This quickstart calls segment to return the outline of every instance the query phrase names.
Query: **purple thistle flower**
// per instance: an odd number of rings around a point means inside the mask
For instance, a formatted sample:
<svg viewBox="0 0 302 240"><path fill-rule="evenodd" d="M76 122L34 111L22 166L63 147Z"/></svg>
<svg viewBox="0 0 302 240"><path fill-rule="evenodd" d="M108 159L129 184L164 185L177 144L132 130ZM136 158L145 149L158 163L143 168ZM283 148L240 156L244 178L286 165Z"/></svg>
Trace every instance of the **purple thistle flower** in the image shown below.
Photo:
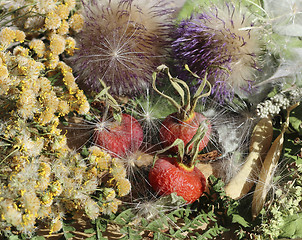
<svg viewBox="0 0 302 240"><path fill-rule="evenodd" d="M78 78L78 81L86 90L99 92L101 86L98 79L102 79L110 88L111 94L128 95L137 93L148 86L151 80L152 73L161 62L165 56L166 46L168 42L168 38L171 21L170 19L173 9L169 7L169 3L162 0L143 1L143 0L93 0L84 2L83 3L84 8L85 24L82 31L77 35L77 46L78 50L71 59L71 64Z"/></svg>
<svg viewBox="0 0 302 240"><path fill-rule="evenodd" d="M235 92L239 90L250 91L255 77L254 75L257 68L257 56L260 51L260 46L257 33L251 27L253 26L249 20L238 10L231 4L225 4L220 8L216 6L212 6L208 11L194 15L187 19L180 22L175 32L174 40L172 44L172 48L176 58L180 60L181 64L188 64L190 69L203 77L207 71L209 80L212 84L212 95L222 103L226 98L231 100Z"/></svg>

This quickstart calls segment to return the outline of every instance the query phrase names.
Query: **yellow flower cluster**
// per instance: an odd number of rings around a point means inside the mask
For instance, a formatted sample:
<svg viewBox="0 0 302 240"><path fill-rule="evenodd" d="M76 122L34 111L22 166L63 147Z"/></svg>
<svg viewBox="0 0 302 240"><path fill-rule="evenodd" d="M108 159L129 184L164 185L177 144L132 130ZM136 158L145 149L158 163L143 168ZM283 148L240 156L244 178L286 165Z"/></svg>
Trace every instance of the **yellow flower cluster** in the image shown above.
<svg viewBox="0 0 302 240"><path fill-rule="evenodd" d="M18 46L14 47L12 51L0 51L0 94L14 95L17 100L17 112L19 116L25 119L31 119L36 118L40 124L47 124L58 115L61 116L65 115L72 111L76 111L80 114L86 114L89 110L89 105L86 97L76 83L71 68L59 60L59 56L65 48L65 39L61 36L57 34L52 34L49 47L50 51L46 50L45 45L42 40L37 39L33 40L28 44L28 48ZM64 92L62 87L53 87L51 81L54 75L61 75L61 80L69 91L69 93ZM34 59L30 54L31 48L38 56ZM68 51L73 51L70 42L71 37L68 37L69 46Z"/></svg>
<svg viewBox="0 0 302 240"><path fill-rule="evenodd" d="M21 1L13 0L10 6L12 22L16 25L0 28L0 147L0 233L12 229L29 236L34 232L39 222L43 221L49 225L50 233L57 232L62 228L64 217L67 213L84 212L91 219L95 219L101 214L115 213L121 203L118 197L125 196L131 189L130 183L126 177L126 171L122 162L117 159L112 159L109 154L96 147L90 147L88 156L84 156L68 148L66 132L61 128L62 121L68 114L80 117L90 112L90 106L84 93L77 84L71 68L63 60L63 56L72 55L77 45L72 34L79 32L83 24L83 17L78 13L75 0L27 0ZM99 192L99 188L104 189L103 194L98 202L91 196ZM103 178L107 174L110 178Z"/></svg>
<svg viewBox="0 0 302 240"><path fill-rule="evenodd" d="M13 17L15 18L15 24L21 29L28 31L49 31L63 35L68 33L69 29L75 32L79 32L83 26L84 22L83 16L77 12L76 0L26 0L22 1L16 0L12 0L10 6L13 13Z"/></svg>
<svg viewBox="0 0 302 240"><path fill-rule="evenodd" d="M12 43L16 42L23 43L25 39L25 33L22 31L18 30L14 30L8 27L5 27L1 29L0 34L0 50L6 50Z"/></svg>
<svg viewBox="0 0 302 240"><path fill-rule="evenodd" d="M42 149L36 150L35 154L29 154L29 148L36 148L38 139L33 139L37 136L32 132L37 131L31 123L25 123L21 121L13 126L9 123L5 129L7 140L13 141L11 136L20 133L18 142L6 151L5 167L1 165L0 174L7 177L1 179L0 194L0 214L1 218L0 222L3 228L14 227L22 233L29 234L33 232L38 220L43 220L50 224L50 232L54 232L59 231L62 226L63 217L68 213L74 213L78 211L84 211L89 218L95 219L101 214L108 214L115 213L122 201L116 198L126 194L130 191L130 187L128 179L126 179L126 171L122 161L116 159L112 159L109 154L94 146L89 149L90 154L87 158L83 158L80 154L68 149L65 142L60 144L60 148L53 149L49 143L54 141L57 137L53 137L51 133L58 134L57 128L53 125L45 126L40 126L39 130L41 135L45 135L43 139ZM102 183L104 193L101 200L97 202L91 197L99 188ZM110 174L110 179L105 180L104 176ZM21 133L25 133L25 139L21 139ZM31 146L26 146L27 142L31 142Z"/></svg>
<svg viewBox="0 0 302 240"><path fill-rule="evenodd" d="M127 178L126 170L124 165L122 161L117 158L113 158L107 153L98 147L97 146L93 146L89 148L90 155L89 156L89 161L92 167L97 169L97 173L101 178L104 173L104 170L108 170L110 174L110 178L106 185L106 189L104 190L103 201L101 207L101 213L106 214L116 213L118 207L122 202L116 198L116 194L120 197L125 196L130 193L131 187L130 181Z"/></svg>

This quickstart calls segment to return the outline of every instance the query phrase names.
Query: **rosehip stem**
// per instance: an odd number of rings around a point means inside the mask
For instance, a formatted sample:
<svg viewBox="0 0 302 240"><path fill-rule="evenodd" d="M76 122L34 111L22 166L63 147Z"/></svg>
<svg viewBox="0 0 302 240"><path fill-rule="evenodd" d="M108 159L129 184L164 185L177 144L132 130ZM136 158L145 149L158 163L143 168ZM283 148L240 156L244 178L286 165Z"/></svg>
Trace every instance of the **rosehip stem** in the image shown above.
<svg viewBox="0 0 302 240"><path fill-rule="evenodd" d="M183 140L181 139L177 139L169 146L159 151L154 155L153 162L153 167L158 154L161 154L176 146L178 147L178 154L179 162L185 165L190 168L196 164L196 160L199 152L199 146L205 135L207 131L207 125L203 121L199 126L195 134L191 140L185 145ZM191 151L190 148L191 144L192 146Z"/></svg>
<svg viewBox="0 0 302 240"><path fill-rule="evenodd" d="M195 134L191 140L187 143L184 150L185 154L189 155L190 157L190 161L188 164L189 167L195 165L196 160L198 156L199 150L199 146L203 139L208 129L207 130L207 125L204 120L203 122L200 123L198 128ZM192 146L191 151L190 148L191 144Z"/></svg>
<svg viewBox="0 0 302 240"><path fill-rule="evenodd" d="M206 74L194 95L192 99L191 96L190 90L186 82L177 78L172 77L169 71L169 68L165 65L160 65L157 69L157 71L153 73L152 77L153 79L152 86L155 91L162 96L168 100L177 110L179 116L178 116L180 120L184 120L191 116L191 115L195 110L197 102L200 98L209 96L211 93L211 85L207 78L207 74ZM181 105L171 97L165 94L157 89L156 84L157 74L162 71L166 72L169 78L171 84L176 91L177 91L181 98ZM194 77L200 79L200 77L189 69L188 65L185 65L185 69L191 73ZM203 93L207 84L208 88L208 92ZM186 99L184 98L187 94Z"/></svg>
<svg viewBox="0 0 302 240"><path fill-rule="evenodd" d="M106 101L106 110L103 116L103 118L106 118L108 113L108 112L110 106L114 111L113 110L113 115L114 119L120 123L122 119L121 114L122 114L122 110L119 105L115 98L107 91L111 88L109 87L108 87L102 79L99 79L100 82L103 88L103 89L100 93L99 92L95 98L95 100L102 100Z"/></svg>

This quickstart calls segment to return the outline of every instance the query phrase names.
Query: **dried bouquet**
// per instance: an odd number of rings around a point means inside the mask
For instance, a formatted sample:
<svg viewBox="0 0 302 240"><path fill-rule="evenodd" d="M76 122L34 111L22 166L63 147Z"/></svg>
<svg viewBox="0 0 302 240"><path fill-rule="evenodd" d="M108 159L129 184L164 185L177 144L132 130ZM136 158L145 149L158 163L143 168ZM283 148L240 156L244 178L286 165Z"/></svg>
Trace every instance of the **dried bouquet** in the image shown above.
<svg viewBox="0 0 302 240"><path fill-rule="evenodd" d="M0 0L0 239L21 239L285 239L302 238L302 108L302 2L298 0L191 0L184 1L151 0Z"/></svg>

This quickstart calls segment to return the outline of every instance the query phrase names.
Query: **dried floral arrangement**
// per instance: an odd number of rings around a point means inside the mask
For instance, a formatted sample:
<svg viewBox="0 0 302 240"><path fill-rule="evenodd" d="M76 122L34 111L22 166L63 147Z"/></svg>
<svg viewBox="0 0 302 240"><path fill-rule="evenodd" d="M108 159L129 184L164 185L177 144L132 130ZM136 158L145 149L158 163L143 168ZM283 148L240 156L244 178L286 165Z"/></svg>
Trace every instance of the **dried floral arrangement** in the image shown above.
<svg viewBox="0 0 302 240"><path fill-rule="evenodd" d="M302 212L302 118L300 102L302 97L302 2L298 0L271 1L267 0L188 0L183 4L166 0L9 0L1 0L0 6L0 239L248 239L286 239L301 238Z"/></svg>

